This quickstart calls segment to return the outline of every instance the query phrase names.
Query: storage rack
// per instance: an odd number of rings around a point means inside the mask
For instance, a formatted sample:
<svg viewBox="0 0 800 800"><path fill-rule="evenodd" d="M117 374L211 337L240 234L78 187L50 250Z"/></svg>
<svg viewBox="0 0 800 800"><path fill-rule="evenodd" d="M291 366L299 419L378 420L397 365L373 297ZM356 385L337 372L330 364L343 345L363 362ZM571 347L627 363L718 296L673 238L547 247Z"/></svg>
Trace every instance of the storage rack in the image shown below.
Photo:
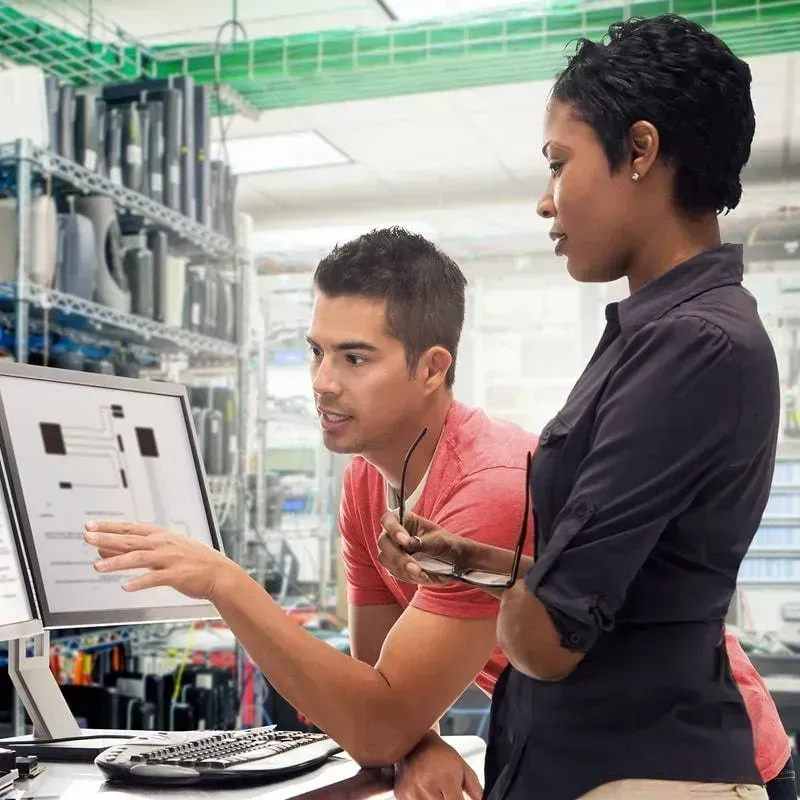
<svg viewBox="0 0 800 800"><path fill-rule="evenodd" d="M234 495L233 527L226 532L233 546L229 556L240 561L244 552L242 544L251 524L251 509L248 496L248 445L259 432L251 430L248 409L251 386L251 357L263 347L259 342L250 341L252 328L250 296L252 290L252 256L247 250L210 229L137 192L121 186L27 140L0 144L0 171L16 196L17 216L17 249L16 282L0 284L0 308L4 303L12 307L16 358L21 364L29 360L29 336L35 324L31 310L47 311L52 321L49 329L68 329L71 335L101 343L123 340L133 348L145 348L167 361L186 354L211 364L217 371L236 369L239 456L232 477L214 477L209 481L212 501L224 503L232 488ZM202 253L211 258L232 264L235 270L238 314L235 343L168 326L147 318L114 310L94 302L37 285L30 280L29 222L34 180L43 176L74 191L104 195L113 198L118 211L139 216L150 226L166 231L177 248L188 253ZM114 640L122 640L129 635L124 629L108 634ZM15 714L17 730L23 721L19 705ZM241 679L244 655L240 651L238 672ZM176 378L180 371L172 369L172 377Z"/></svg>
<svg viewBox="0 0 800 800"><path fill-rule="evenodd" d="M742 564L738 584L741 589L781 589L800 590L800 448L796 442L791 441L779 444L771 492L760 526Z"/></svg>

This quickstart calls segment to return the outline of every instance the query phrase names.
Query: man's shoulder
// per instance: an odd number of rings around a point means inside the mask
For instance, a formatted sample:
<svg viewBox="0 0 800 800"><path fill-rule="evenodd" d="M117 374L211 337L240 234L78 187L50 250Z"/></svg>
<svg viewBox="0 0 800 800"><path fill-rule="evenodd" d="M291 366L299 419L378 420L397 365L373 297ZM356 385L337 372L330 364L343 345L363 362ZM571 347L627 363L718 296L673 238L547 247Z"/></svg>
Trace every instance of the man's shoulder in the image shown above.
<svg viewBox="0 0 800 800"><path fill-rule="evenodd" d="M345 469L345 483L346 487L353 491L368 487L371 482L380 477L378 472L366 459L358 455L353 456Z"/></svg>
<svg viewBox="0 0 800 800"><path fill-rule="evenodd" d="M444 444L450 452L448 460L457 461L463 478L482 471L496 469L525 469L526 455L537 448L538 436L512 422L491 417L481 409L458 403L454 405L452 423Z"/></svg>

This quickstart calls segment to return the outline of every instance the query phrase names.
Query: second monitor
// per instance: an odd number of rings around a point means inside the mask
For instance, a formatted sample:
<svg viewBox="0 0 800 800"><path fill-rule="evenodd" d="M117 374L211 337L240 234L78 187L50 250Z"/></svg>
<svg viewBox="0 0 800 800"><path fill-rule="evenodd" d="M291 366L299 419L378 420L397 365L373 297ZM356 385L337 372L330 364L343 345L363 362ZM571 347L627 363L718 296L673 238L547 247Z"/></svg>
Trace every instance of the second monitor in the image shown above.
<svg viewBox="0 0 800 800"><path fill-rule="evenodd" d="M98 552L82 540L85 522L93 520L123 520L158 525L222 550L184 390L181 386L5 363L0 368L0 433L24 539L44 625L49 628L197 619L219 616L208 602L191 599L165 587L129 594L119 588L131 575L101 575L92 568Z"/></svg>
<svg viewBox="0 0 800 800"><path fill-rule="evenodd" d="M0 642L30 636L41 632L41 624L38 618L26 567L17 536L16 525L8 489L7 476L4 460L0 456Z"/></svg>

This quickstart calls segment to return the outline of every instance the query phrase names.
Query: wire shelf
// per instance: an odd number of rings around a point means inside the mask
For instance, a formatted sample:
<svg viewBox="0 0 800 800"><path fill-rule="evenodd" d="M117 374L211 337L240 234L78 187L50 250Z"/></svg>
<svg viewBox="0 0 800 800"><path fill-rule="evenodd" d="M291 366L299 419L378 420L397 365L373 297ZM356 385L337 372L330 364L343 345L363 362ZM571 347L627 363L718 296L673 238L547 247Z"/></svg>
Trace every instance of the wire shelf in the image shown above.
<svg viewBox="0 0 800 800"><path fill-rule="evenodd" d="M54 313L55 322L65 327L77 327L85 333L95 332L100 338L108 339L121 332L137 338L143 344L161 350L175 350L211 358L234 360L238 354L237 344L181 329L169 327L159 322L132 314L121 312L80 297L45 288L29 282L22 298L36 308ZM3 282L0 286L0 300L17 300L17 284Z"/></svg>
<svg viewBox="0 0 800 800"><path fill-rule="evenodd" d="M230 240L207 227L139 193L118 184L103 176L46 149L33 147L32 165L39 173L52 176L83 192L101 194L111 197L120 209L142 217L151 224L170 231L212 258L232 260L236 257L235 247ZM0 159L11 164L17 157L17 143L7 143L0 146Z"/></svg>

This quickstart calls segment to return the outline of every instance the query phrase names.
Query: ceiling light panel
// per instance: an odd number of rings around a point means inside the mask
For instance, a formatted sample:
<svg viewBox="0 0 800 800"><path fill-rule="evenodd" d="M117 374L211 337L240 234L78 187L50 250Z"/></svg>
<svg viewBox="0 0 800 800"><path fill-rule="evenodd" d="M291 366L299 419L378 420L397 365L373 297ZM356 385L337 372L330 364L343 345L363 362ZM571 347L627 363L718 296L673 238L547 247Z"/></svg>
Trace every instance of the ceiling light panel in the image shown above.
<svg viewBox="0 0 800 800"><path fill-rule="evenodd" d="M224 144L220 140L212 144L212 158L225 160L229 163L234 174L238 175L304 169L352 163L350 158L335 147L314 130L253 137L230 139Z"/></svg>
<svg viewBox="0 0 800 800"><path fill-rule="evenodd" d="M533 4L529 2L513 2L513 0L383 0L386 6L397 20L407 22L413 22L448 17L495 12L502 10L517 9L525 7L530 11ZM538 2L535 6L542 7Z"/></svg>

